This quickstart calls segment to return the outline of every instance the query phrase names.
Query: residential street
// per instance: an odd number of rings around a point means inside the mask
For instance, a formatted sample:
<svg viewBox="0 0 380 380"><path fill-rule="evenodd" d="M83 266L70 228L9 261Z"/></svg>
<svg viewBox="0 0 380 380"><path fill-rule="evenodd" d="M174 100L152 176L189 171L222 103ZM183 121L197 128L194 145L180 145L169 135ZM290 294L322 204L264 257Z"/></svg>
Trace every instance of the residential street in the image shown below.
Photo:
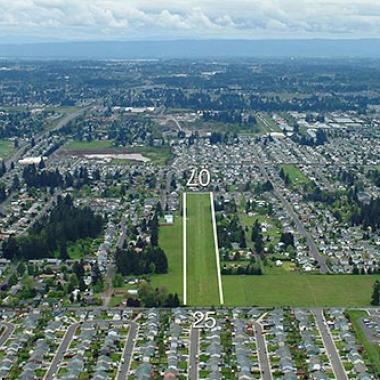
<svg viewBox="0 0 380 380"><path fill-rule="evenodd" d="M66 332L66 333L56 353L46 374L45 375L44 380L52 380L56 374L58 370L58 368L60 364L63 360L65 353L67 350L75 334L76 329L80 326L80 323L75 323L71 325L70 325Z"/></svg>
<svg viewBox="0 0 380 380"><path fill-rule="evenodd" d="M135 341L137 337L138 329L138 325L135 321L130 323L130 328L128 336L128 339L125 345L122 357L122 361L119 372L117 376L117 380L124 380L128 378L131 362L132 357L135 344Z"/></svg>
<svg viewBox="0 0 380 380"><path fill-rule="evenodd" d="M189 362L188 379L191 380L197 380L198 378L198 359L199 341L200 333L199 329L195 328L192 328L191 331L190 339L189 358Z"/></svg>
<svg viewBox="0 0 380 380"><path fill-rule="evenodd" d="M258 157L257 161L261 172L264 177L272 183L274 191L278 199L280 200L287 212L294 222L298 230L304 237L308 246L310 252L313 257L318 263L320 267L320 272L324 274L330 272L325 262L324 257L320 254L318 249L312 237L308 231L307 231L289 203L284 197L278 189L275 182L270 177L267 170Z"/></svg>
<svg viewBox="0 0 380 380"><path fill-rule="evenodd" d="M255 321L254 325L255 329L255 334L257 343L258 351L258 356L260 367L261 375L261 379L266 380L271 380L272 378L267 352L266 343L265 338L263 333L263 329L260 323Z"/></svg>
<svg viewBox="0 0 380 380"><path fill-rule="evenodd" d="M13 333L16 327L12 324L10 323L1 323L5 326L5 330L0 337L0 347L4 345L4 344L10 337Z"/></svg>
<svg viewBox="0 0 380 380"><path fill-rule="evenodd" d="M338 353L323 315L323 309L314 309L313 313L315 317L317 325L319 329L329 358L335 375L337 380L347 380L348 378L342 364Z"/></svg>

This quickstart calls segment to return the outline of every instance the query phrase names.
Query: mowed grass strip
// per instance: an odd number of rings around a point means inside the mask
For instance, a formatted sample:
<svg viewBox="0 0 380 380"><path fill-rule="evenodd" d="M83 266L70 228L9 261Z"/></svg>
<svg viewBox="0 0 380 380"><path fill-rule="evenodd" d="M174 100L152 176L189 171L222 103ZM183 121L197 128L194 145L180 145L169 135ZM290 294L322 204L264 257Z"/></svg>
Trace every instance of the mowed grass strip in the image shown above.
<svg viewBox="0 0 380 380"><path fill-rule="evenodd" d="M187 292L188 304L194 306L219 306L218 280L212 224L210 197L209 193L203 194L195 194L187 193Z"/></svg>
<svg viewBox="0 0 380 380"><path fill-rule="evenodd" d="M320 275L289 273L281 274L268 274L260 276L224 276L222 277L226 306L254 306L279 307L283 306L306 307L362 307L369 306L373 284L376 280L380 280L380 275L361 276L345 275Z"/></svg>
<svg viewBox="0 0 380 380"><path fill-rule="evenodd" d="M182 292L183 274L182 259L183 261L182 250L183 246L182 241L182 217L176 215L173 225L161 225L159 229L159 245L166 253L168 260L168 274L152 275L151 282L154 287L165 286L170 293L177 293L182 302Z"/></svg>

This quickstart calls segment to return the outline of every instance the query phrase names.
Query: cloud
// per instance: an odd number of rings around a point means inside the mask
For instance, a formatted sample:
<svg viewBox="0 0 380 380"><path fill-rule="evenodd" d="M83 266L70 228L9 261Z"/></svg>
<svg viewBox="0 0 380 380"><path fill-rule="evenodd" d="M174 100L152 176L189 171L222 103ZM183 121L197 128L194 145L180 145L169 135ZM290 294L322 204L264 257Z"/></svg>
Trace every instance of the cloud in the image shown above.
<svg viewBox="0 0 380 380"><path fill-rule="evenodd" d="M0 37L28 35L48 39L88 39L92 40L107 39L164 39L187 38L236 38L329 37L333 36L346 37L380 37L380 2L376 0L303 0L301 6L299 0L174 0L166 1L122 0L0 0Z"/></svg>

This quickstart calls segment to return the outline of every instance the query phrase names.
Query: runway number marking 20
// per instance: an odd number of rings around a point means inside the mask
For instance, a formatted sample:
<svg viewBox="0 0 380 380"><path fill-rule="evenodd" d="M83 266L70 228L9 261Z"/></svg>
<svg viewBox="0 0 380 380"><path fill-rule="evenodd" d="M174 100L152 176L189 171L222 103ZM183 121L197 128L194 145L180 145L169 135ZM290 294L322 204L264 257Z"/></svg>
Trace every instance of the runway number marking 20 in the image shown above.
<svg viewBox="0 0 380 380"><path fill-rule="evenodd" d="M201 169L198 174L198 169L191 169L191 174L189 179L187 182L187 187L196 187L200 186L202 187L206 187L210 184L211 180L211 175L209 170L207 169Z"/></svg>

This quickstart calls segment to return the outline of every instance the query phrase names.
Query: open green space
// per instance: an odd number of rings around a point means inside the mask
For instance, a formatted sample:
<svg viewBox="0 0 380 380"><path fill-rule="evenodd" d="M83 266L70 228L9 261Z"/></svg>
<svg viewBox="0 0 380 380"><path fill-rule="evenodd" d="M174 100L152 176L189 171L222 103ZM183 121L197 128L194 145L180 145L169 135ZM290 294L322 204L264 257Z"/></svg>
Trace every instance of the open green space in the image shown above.
<svg viewBox="0 0 380 380"><path fill-rule="evenodd" d="M0 157L1 159L5 159L9 157L14 151L15 150L13 142L12 142L8 140L0 140Z"/></svg>
<svg viewBox="0 0 380 380"><path fill-rule="evenodd" d="M380 280L380 275L361 276L347 275L323 275L303 274L283 271L281 274L268 274L260 276L240 276L234 275L222 277L226 306L263 306L270 307L274 306L321 307L360 307L369 306L374 280Z"/></svg>
<svg viewBox="0 0 380 380"><path fill-rule="evenodd" d="M280 166L286 176L288 176L289 180L291 184L297 187L300 186L310 183L310 179L301 172L295 165L291 164L284 164Z"/></svg>
<svg viewBox="0 0 380 380"><path fill-rule="evenodd" d="M271 114L261 112L256 115L257 122L257 126L261 129L267 133L274 132L282 132L282 131L278 126L274 120Z"/></svg>
<svg viewBox="0 0 380 380"><path fill-rule="evenodd" d="M140 146L136 147L126 147L127 153L139 153L148 158L154 163L156 163L160 165L164 165L165 164L170 160L172 156L170 147L164 146L161 147L157 146Z"/></svg>
<svg viewBox="0 0 380 380"><path fill-rule="evenodd" d="M372 367L378 376L380 373L380 346L376 344L369 342L361 324L361 318L368 318L367 312L363 310L349 310L347 313L351 321L358 341L365 348L364 357L368 366Z"/></svg>
<svg viewBox="0 0 380 380"><path fill-rule="evenodd" d="M72 141L65 145L65 148L70 151L79 151L77 152L83 151L85 152L94 151L94 153L102 149L107 149L112 147L112 141L110 140L93 140L89 142L85 141Z"/></svg>
<svg viewBox="0 0 380 380"><path fill-rule="evenodd" d="M172 156L170 147L166 146L159 147L151 146L133 146L121 147L113 146L113 140L94 140L89 142L85 141L72 141L68 143L64 147L66 151L71 152L86 154L106 153L113 154L127 154L138 153L150 159L154 163L161 165L165 164L170 160ZM126 160L120 160L115 157L115 161L123 162Z"/></svg>
<svg viewBox="0 0 380 380"><path fill-rule="evenodd" d="M154 287L165 286L171 293L177 293L182 301L183 265L183 244L182 217L176 216L175 217L173 225L161 225L159 229L159 245L166 253L168 260L168 273L166 274L153 275L151 278L151 282Z"/></svg>
<svg viewBox="0 0 380 380"><path fill-rule="evenodd" d="M217 274L217 269L214 244L212 222L210 199L209 193L195 194L187 194L187 292L189 305L206 306L219 305L219 300Z"/></svg>

